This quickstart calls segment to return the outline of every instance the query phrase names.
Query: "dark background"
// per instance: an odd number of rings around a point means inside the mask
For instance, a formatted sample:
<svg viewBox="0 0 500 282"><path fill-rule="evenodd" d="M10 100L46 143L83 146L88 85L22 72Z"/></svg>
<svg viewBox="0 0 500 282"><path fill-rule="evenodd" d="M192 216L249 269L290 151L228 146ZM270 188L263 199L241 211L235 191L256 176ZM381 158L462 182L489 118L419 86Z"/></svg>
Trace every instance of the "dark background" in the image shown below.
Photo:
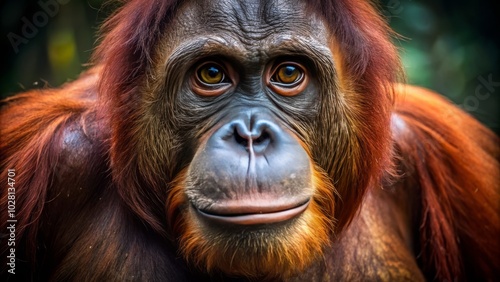
<svg viewBox="0 0 500 282"><path fill-rule="evenodd" d="M446 96L496 132L500 133L499 105L500 101L500 58L498 36L499 23L496 19L499 15L499 11L495 10L493 1L447 0L382 0L379 4L381 10L392 26L402 37L394 41L399 48L402 60L407 73L407 82L433 89ZM49 86L57 86L69 80L75 79L84 67L93 50L99 25L117 5L108 3L104 5L102 0L5 0L1 2L0 43L2 58L0 69L0 97L5 97L24 90ZM58 11L46 13L39 3L57 3ZM25 30L27 21L34 25L35 30ZM24 38L21 44L20 37Z"/></svg>

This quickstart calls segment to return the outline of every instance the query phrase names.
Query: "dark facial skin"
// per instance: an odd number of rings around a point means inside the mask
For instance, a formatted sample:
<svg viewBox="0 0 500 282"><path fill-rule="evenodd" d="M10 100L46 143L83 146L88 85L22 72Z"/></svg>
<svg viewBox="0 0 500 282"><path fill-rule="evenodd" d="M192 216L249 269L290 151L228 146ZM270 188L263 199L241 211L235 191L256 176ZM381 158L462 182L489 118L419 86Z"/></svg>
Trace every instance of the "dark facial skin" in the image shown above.
<svg viewBox="0 0 500 282"><path fill-rule="evenodd" d="M166 206L168 219L179 241L178 247L188 260L209 271L216 269L232 275L264 276L273 273L288 275L304 267L320 256L322 249L329 241L329 233L333 228L334 188L318 168L332 158L318 149L318 136L323 137L322 131L339 132L344 122L335 105L343 100L331 85L336 85L333 55L328 46L328 34L321 20L313 14L307 13L303 2L259 1L195 1L184 3L177 11L173 22L165 33L166 37L158 46L154 59L156 63L143 94L145 113L146 134L154 134L149 148L145 147L143 157L153 153L168 154L165 161L175 165L171 172L173 183ZM337 144L348 147L347 134L335 134Z"/></svg>
<svg viewBox="0 0 500 282"><path fill-rule="evenodd" d="M276 1L241 1L239 6L232 1L217 1L213 3L195 1L183 7L172 29L176 31L175 38L181 43L172 50L166 63L167 73L177 76L165 79L169 81L182 81L181 91L172 99L179 132L197 132L198 146L188 170L186 193L192 208L197 211L202 220L214 220L220 223L249 225L280 222L298 216L306 209L315 189L311 181L312 164L307 153L300 143L310 137L303 134L305 126L312 125L318 116L318 105L320 97L317 75L321 71L315 67L319 61L332 59L325 41L327 37L324 26L314 17L305 13L303 4L299 3ZM203 84L203 76L209 70L218 83ZM281 78L291 78L292 83L282 83ZM217 80L219 73L223 74L224 79ZM293 81L295 74L299 79Z"/></svg>

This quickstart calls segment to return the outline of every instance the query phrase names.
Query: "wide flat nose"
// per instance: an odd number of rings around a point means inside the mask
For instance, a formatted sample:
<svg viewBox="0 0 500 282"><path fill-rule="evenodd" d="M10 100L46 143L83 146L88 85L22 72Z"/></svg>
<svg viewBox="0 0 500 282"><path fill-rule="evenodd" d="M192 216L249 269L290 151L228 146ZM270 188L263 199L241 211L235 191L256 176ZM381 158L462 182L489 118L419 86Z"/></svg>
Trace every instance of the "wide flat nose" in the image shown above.
<svg viewBox="0 0 500 282"><path fill-rule="evenodd" d="M298 216L307 208L307 204L314 190L310 158L298 139L277 117L263 109L252 108L239 111L227 117L220 127L214 130L212 134L200 144L200 149L195 155L189 168L190 200L205 219L225 223L244 225L264 224L281 222Z"/></svg>
<svg viewBox="0 0 500 282"><path fill-rule="evenodd" d="M255 113L251 115L247 115L243 114L222 127L213 135L221 137L221 141L218 146L230 147L236 150L244 150L249 153L258 155L263 154L267 151L273 149L273 144L279 140L281 135L283 135L283 130L265 114Z"/></svg>

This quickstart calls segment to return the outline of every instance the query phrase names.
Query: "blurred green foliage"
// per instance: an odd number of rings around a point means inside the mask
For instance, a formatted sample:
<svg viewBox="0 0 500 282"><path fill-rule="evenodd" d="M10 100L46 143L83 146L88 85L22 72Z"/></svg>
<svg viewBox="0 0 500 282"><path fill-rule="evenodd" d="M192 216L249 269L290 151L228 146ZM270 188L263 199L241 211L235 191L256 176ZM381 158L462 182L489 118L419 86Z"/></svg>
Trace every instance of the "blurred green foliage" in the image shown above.
<svg viewBox="0 0 500 282"><path fill-rule="evenodd" d="M499 25L492 2L438 0L381 0L379 4L381 10L397 33L402 36L394 41L401 50L401 58L407 73L408 83L424 86L438 91L469 112L498 133L500 132L498 113L500 86L499 44L495 35ZM29 0L6 0L1 3L1 21L0 26L2 33L1 47L3 56L0 68L0 96L4 97L28 89L49 86L57 86L69 80L75 79L88 61L97 38L98 26L110 13L116 5L102 4L103 0ZM42 15L45 10L38 2L64 3ZM31 38L23 36L27 20L35 27L36 31L28 34ZM489 86L485 85L485 81L492 81Z"/></svg>
<svg viewBox="0 0 500 282"><path fill-rule="evenodd" d="M400 54L406 73L408 83L430 88L446 96L456 104L460 106L496 132L500 134L500 126L498 117L500 100L500 53L498 41L498 12L494 7L493 1L435 0L384 0L379 4L383 12L389 21L392 28L402 37L394 42L400 49Z"/></svg>
<svg viewBox="0 0 500 282"><path fill-rule="evenodd" d="M102 0L8 0L1 3L1 26L2 34L1 46L4 57L0 75L1 95L4 97L26 89L49 86L57 86L76 77L82 71L92 52L99 25L110 12L102 8Z"/></svg>

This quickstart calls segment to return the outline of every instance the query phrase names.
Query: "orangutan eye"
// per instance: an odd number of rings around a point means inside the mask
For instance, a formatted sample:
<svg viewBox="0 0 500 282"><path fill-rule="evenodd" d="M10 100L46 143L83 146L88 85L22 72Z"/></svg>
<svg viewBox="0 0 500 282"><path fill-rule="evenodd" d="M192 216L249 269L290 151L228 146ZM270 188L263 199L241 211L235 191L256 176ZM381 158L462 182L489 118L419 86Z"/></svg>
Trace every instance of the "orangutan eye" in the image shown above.
<svg viewBox="0 0 500 282"><path fill-rule="evenodd" d="M218 84L223 82L227 82L226 75L223 69L219 65L212 63L208 63L204 65L203 65L198 69L197 74L197 78L198 78L200 82L205 83L210 85L214 84Z"/></svg>
<svg viewBox="0 0 500 282"><path fill-rule="evenodd" d="M301 68L297 66L292 64L282 64L277 70L271 78L273 82L277 82L278 83L283 84L283 86L293 86L297 83L300 83L301 81L304 77L304 73Z"/></svg>
<svg viewBox="0 0 500 282"><path fill-rule="evenodd" d="M195 70L194 74L192 78L192 88L195 93L201 96L216 96L220 95L224 93L234 84L233 81L235 81L237 77L236 73L230 71L232 70L230 66L226 64L220 64L213 61L208 61L200 64Z"/></svg>
<svg viewBox="0 0 500 282"><path fill-rule="evenodd" d="M308 83L308 78L306 68L302 65L298 63L294 62L283 62L271 68L269 78L267 82L268 87L276 93L283 96L294 96L300 94L304 90Z"/></svg>

